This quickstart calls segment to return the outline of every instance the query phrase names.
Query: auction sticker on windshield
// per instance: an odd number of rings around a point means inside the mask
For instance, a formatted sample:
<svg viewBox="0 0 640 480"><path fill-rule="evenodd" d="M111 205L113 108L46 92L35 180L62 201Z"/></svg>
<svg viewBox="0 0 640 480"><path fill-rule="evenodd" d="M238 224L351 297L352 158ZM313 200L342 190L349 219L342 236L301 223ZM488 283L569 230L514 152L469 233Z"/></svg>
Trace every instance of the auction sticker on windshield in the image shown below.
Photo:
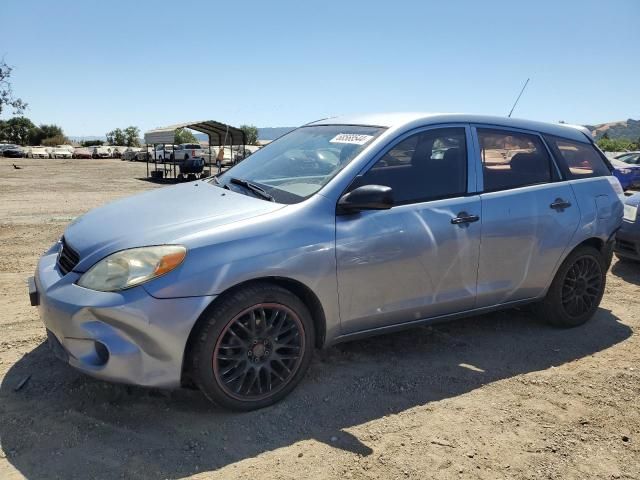
<svg viewBox="0 0 640 480"><path fill-rule="evenodd" d="M360 145L364 145L369 141L374 138L372 135L340 133L330 140L330 143L339 143Z"/></svg>

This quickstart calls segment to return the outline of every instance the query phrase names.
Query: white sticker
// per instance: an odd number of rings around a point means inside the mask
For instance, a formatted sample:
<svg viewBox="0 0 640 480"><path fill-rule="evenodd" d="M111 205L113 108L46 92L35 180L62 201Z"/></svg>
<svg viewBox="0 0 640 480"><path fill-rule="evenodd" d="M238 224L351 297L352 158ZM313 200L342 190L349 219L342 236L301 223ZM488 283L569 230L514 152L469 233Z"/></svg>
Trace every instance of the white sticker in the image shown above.
<svg viewBox="0 0 640 480"><path fill-rule="evenodd" d="M370 141L374 137L370 135L358 134L352 134L342 133L337 135L332 139L331 138L330 143L341 143L348 144L363 145Z"/></svg>

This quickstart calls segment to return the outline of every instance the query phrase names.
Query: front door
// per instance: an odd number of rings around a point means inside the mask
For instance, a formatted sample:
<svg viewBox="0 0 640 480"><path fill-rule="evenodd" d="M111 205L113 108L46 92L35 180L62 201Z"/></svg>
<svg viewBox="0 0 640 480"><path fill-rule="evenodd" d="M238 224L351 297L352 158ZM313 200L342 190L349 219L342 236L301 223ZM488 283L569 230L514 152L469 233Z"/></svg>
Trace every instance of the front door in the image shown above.
<svg viewBox="0 0 640 480"><path fill-rule="evenodd" d="M482 169L483 191L481 195L482 209L482 234L478 275L477 307L484 307L537 297L549 286L556 267L579 224L580 214L571 186L561 179L559 171L539 135L527 132L490 128L479 128L475 130Z"/></svg>
<svg viewBox="0 0 640 480"><path fill-rule="evenodd" d="M336 219L336 247L339 300L343 333L382 327L474 308L481 225L479 196L472 193L475 187L475 175L468 176L470 162L467 146L471 130L460 125L446 128L433 128L404 136L379 157L370 168L356 178L349 190L368 184L389 186L393 189L394 207L383 211L367 211L346 215L338 215Z"/></svg>

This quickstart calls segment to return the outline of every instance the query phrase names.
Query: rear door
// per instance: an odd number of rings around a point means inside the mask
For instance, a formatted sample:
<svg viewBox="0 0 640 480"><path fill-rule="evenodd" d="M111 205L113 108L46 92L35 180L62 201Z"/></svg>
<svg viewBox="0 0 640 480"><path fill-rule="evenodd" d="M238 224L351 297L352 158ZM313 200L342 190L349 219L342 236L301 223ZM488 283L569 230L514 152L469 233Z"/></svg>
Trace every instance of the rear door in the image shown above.
<svg viewBox="0 0 640 480"><path fill-rule="evenodd" d="M479 197L475 192L475 167L467 153L471 140L469 127L457 126L425 129L400 138L376 159L371 167L355 179L349 190L365 185L384 185L393 188L394 206L388 210L363 212L336 216L336 249L340 312L343 333L376 328L472 309L475 303L477 267L481 227Z"/></svg>
<svg viewBox="0 0 640 480"><path fill-rule="evenodd" d="M549 285L556 267L579 224L580 212L571 186L561 178L561 174L543 140L537 133L518 130L476 125L473 130L481 176L482 231L478 275L477 307L491 306L535 297L541 294Z"/></svg>

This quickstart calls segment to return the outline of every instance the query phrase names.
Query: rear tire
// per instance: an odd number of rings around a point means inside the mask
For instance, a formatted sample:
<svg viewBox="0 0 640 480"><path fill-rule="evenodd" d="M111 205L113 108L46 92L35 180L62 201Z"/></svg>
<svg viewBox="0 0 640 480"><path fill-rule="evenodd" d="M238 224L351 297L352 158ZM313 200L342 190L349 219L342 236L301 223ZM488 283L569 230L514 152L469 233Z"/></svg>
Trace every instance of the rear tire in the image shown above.
<svg viewBox="0 0 640 480"><path fill-rule="evenodd" d="M269 283L256 283L226 295L211 309L207 311L197 327L190 356L190 373L193 381L209 400L228 409L245 411L263 408L280 400L292 391L305 375L310 363L315 339L312 319L308 309L300 299L288 290Z"/></svg>
<svg viewBox="0 0 640 480"><path fill-rule="evenodd" d="M566 328L574 327L584 324L593 316L599 305L605 290L606 278L606 260L600 251L590 246L582 246L575 249L564 261L557 272L546 296L539 306L539 315L554 326Z"/></svg>

